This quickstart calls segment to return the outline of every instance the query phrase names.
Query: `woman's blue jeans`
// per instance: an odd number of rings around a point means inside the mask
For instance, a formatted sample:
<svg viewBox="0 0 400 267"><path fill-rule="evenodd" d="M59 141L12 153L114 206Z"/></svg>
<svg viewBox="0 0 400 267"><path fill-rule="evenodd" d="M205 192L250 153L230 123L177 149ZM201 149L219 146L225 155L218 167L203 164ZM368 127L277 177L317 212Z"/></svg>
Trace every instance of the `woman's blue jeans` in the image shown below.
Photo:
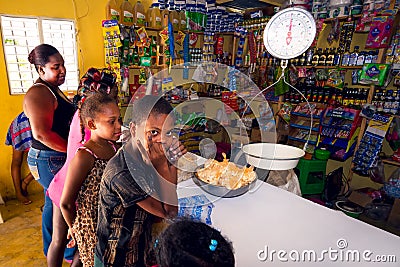
<svg viewBox="0 0 400 267"><path fill-rule="evenodd" d="M42 215L42 237L43 241L44 253L47 256L48 249L52 239L52 221L53 205L51 199L47 196L46 192L48 188L50 183L56 174L63 165L66 159L66 153L59 152L50 150L39 150L34 148L30 148L27 159L30 171L36 180L41 184L44 189L45 198ZM64 255L65 259L72 260L75 249L73 248L66 248Z"/></svg>

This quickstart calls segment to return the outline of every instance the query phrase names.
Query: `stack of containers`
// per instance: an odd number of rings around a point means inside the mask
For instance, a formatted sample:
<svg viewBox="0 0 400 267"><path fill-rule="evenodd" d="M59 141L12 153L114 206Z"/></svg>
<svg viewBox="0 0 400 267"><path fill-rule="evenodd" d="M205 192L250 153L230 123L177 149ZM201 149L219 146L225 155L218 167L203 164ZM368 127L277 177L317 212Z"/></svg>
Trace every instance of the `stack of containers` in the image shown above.
<svg viewBox="0 0 400 267"><path fill-rule="evenodd" d="M354 4L353 3L353 0L330 0L329 5L329 18L333 18L340 17L348 16L350 13L350 5Z"/></svg>
<svg viewBox="0 0 400 267"><path fill-rule="evenodd" d="M303 8L309 11L311 11L311 7L313 2L313 0L292 0L291 3L293 7L298 7Z"/></svg>
<svg viewBox="0 0 400 267"><path fill-rule="evenodd" d="M358 15L362 13L363 11L363 1L361 0L353 0L353 2L351 6L350 7L350 15ZM365 0L367 1L369 0Z"/></svg>
<svg viewBox="0 0 400 267"><path fill-rule="evenodd" d="M382 10L389 9L390 7L390 2L392 1L378 0L365 0L364 3L363 8L363 12L374 12L378 13L382 11ZM400 3L400 0L396 0L395 3L395 8L398 8Z"/></svg>
<svg viewBox="0 0 400 267"><path fill-rule="evenodd" d="M234 26L232 24L233 17L227 12L225 7L221 6L215 6L215 2L213 3L207 3L207 22L205 31L210 32L225 32L232 31Z"/></svg>
<svg viewBox="0 0 400 267"><path fill-rule="evenodd" d="M215 0L210 0L212 1L207 1L207 22L205 30L207 32L215 32L216 30L216 25L219 18L220 20L220 15L218 14L215 2Z"/></svg>
<svg viewBox="0 0 400 267"><path fill-rule="evenodd" d="M324 19L328 18L328 10L329 0L314 0L312 6L312 12L313 14L315 19Z"/></svg>

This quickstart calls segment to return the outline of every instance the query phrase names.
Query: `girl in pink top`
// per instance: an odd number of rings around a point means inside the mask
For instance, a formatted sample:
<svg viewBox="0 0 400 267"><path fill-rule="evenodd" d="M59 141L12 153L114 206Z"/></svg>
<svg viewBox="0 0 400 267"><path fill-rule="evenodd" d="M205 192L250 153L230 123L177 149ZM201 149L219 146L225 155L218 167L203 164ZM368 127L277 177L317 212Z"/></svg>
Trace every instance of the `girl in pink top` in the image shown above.
<svg viewBox="0 0 400 267"><path fill-rule="evenodd" d="M79 147L82 147L85 142L90 139L90 130L85 129L84 139L82 142L82 136L79 115L78 111L76 111L71 122L68 140L67 152L67 156L66 161L64 165L60 170L54 177L48 188L47 193L52 200L55 205L59 208L60 199L61 197L68 168L69 163L74 156Z"/></svg>
<svg viewBox="0 0 400 267"><path fill-rule="evenodd" d="M68 226L65 221L60 209L60 200L63 190L68 168L71 160L73 159L78 148L83 146L86 141L90 139L91 135L90 130L86 129L82 132L78 109L75 113L71 122L68 140L66 162L60 170L54 177L48 188L47 193L54 203L53 208L53 226L52 241L48 251L47 258L48 266L62 266L62 262L64 251L68 242L67 238L68 230ZM85 97L91 94L103 93L108 94L112 97L116 98L117 94L117 87L112 84L106 84L106 87L111 88L108 92L97 91L98 85L103 82L94 78L102 76L100 72L94 68L90 68L82 78L80 82L80 86L77 97L81 100L77 102L83 102ZM72 264L79 262L76 266L81 266L81 262L77 260L80 254L76 253ZM89 89L84 84L88 84L87 80L91 81ZM88 75L90 71L92 75Z"/></svg>

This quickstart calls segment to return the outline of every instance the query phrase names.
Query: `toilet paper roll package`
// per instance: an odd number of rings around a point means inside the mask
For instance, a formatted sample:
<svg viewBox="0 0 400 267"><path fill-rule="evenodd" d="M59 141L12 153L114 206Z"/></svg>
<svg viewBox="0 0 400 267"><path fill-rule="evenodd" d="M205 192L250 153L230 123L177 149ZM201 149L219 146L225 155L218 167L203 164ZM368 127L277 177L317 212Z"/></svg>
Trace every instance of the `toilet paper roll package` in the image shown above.
<svg viewBox="0 0 400 267"><path fill-rule="evenodd" d="M359 80L359 83L364 84L372 84L376 85L381 86L384 84L390 68L390 64L384 64L368 63L370 64L365 64L362 69Z"/></svg>
<svg viewBox="0 0 400 267"><path fill-rule="evenodd" d="M394 22L394 17L392 16L379 16L372 19L370 30L367 39L365 47L366 48L372 49L387 48L390 42L390 38Z"/></svg>

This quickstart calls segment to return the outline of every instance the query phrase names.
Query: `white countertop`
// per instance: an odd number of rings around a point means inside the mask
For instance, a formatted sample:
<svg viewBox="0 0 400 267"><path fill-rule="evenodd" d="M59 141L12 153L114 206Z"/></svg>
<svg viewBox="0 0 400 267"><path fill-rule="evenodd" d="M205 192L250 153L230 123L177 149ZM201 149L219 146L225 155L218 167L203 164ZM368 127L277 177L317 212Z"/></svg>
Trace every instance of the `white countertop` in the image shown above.
<svg viewBox="0 0 400 267"><path fill-rule="evenodd" d="M221 230L223 235L229 238L233 244L235 252L236 266L281 266L285 265L320 266L400 266L400 237L396 236L358 220L350 217L339 211L329 209L261 181L257 181L256 187L244 195L234 198L218 198L208 194L195 185L191 179L178 184L178 194L179 198L193 195L204 194L215 206L212 212L212 226ZM381 255L386 256L395 255L397 262L385 263L371 262ZM303 253L307 259L310 254L312 259L314 250L316 261L301 260ZM361 256L359 262L353 262L357 255ZM268 249L268 259L262 251ZM300 257L300 262L294 262L295 257ZM272 260L270 254L275 251ZM325 258L320 262L318 258ZM372 261L367 263L368 257ZM259 257L266 261L258 260ZM281 255L279 260L278 251Z"/></svg>

